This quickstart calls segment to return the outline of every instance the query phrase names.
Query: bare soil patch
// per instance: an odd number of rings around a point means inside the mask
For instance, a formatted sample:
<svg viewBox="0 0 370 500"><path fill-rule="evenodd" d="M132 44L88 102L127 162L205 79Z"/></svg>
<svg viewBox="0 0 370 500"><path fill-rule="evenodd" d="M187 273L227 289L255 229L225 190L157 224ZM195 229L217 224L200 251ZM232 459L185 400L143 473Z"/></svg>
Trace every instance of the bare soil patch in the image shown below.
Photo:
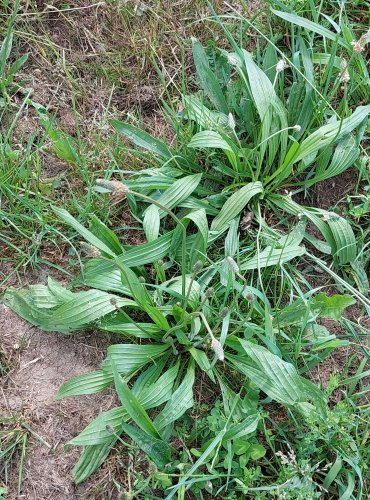
<svg viewBox="0 0 370 500"><path fill-rule="evenodd" d="M2 349L13 367L3 380L0 392L0 416L17 416L28 425L34 434L29 433L22 483L22 497L28 500L51 499L66 500L83 497L83 491L89 487L89 483L78 488L74 485L71 476L71 471L79 456L80 450L74 447L65 450L64 445L84 428L95 416L111 407L114 401L114 395L106 390L104 393L57 401L53 399L61 383L74 376L98 368L105 351L107 339L101 336L86 334L66 337L57 333L47 333L31 326L0 303L0 336ZM17 498L17 471L13 470L13 479L10 483L9 500Z"/></svg>

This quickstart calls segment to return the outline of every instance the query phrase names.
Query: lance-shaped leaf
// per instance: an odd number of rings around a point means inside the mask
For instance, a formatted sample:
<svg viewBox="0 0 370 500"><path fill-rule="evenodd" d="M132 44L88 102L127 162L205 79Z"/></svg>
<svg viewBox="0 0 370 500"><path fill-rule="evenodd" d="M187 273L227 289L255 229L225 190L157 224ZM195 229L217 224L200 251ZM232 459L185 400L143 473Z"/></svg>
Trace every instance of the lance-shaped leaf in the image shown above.
<svg viewBox="0 0 370 500"><path fill-rule="evenodd" d="M370 112L370 105L362 106L357 107L350 117L346 118L342 121L333 121L321 127L306 138L300 145L294 156L293 161L297 162L316 152L320 149L330 144L334 141L338 141L342 138L350 133L354 129L360 125L367 117Z"/></svg>
<svg viewBox="0 0 370 500"><path fill-rule="evenodd" d="M356 239L351 226L348 221L341 217L337 214L320 209L301 206L295 202L289 196L273 195L268 197L273 203L289 213L296 215L300 214L306 216L319 230L331 248L331 253L336 261L340 264L345 264L355 260L357 253ZM313 241L312 238L306 236L307 241ZM318 248L318 244L314 245Z"/></svg>
<svg viewBox="0 0 370 500"><path fill-rule="evenodd" d="M154 423L155 427L159 431L163 429L168 425L180 418L185 412L187 410L193 406L193 387L195 376L194 362L191 362L188 367L186 374L182 382L173 394L171 398L159 415L155 418Z"/></svg>
<svg viewBox="0 0 370 500"><path fill-rule="evenodd" d="M129 124L116 120L111 120L110 123L116 130L124 135L132 142L136 145L155 154L159 155L162 159L167 160L172 157L172 153L170 149L166 145L166 144L140 129Z"/></svg>
<svg viewBox="0 0 370 500"><path fill-rule="evenodd" d="M252 364L232 362L245 374L262 390L269 396L276 401L284 405L293 406L298 404L307 402L308 400L312 401L319 410L323 410L325 398L323 393L313 384L301 377L295 367L291 364L284 361L277 356L265 348L242 339L239 341L248 357L254 362Z"/></svg>
<svg viewBox="0 0 370 500"><path fill-rule="evenodd" d="M48 330L53 330L67 332L80 329L94 323L94 322L115 310L119 307L123 308L128 306L133 307L137 307L137 303L129 299L125 299L97 290L89 290L85 292L79 292L75 298L67 302L55 310L49 320Z"/></svg>
<svg viewBox="0 0 370 500"><path fill-rule="evenodd" d="M192 40L193 50L193 57L199 82L202 88L209 98L217 110L227 114L228 110L227 104L220 85L215 75L210 68L206 53L199 41L193 38Z"/></svg>
<svg viewBox="0 0 370 500"><path fill-rule="evenodd" d="M124 422L123 421L122 426L124 431L155 464L162 470L171 460L171 454L174 449L164 441L149 434Z"/></svg>
<svg viewBox="0 0 370 500"><path fill-rule="evenodd" d="M194 135L191 140L188 144L188 147L199 149L207 148L212 149L221 149L226 152L230 152L234 154L234 149L231 144L218 133L214 131L210 130L205 130Z"/></svg>
<svg viewBox="0 0 370 500"><path fill-rule="evenodd" d="M114 436L109 443L105 443L101 445L91 446L87 446L84 450L74 468L72 472L73 478L76 484L79 484L84 481L97 469L103 464L117 440Z"/></svg>
<svg viewBox="0 0 370 500"><path fill-rule="evenodd" d="M114 232L110 229L94 215L92 219L90 229L93 234L101 241L106 245L117 255L121 255L124 251L120 242L118 238Z"/></svg>
<svg viewBox="0 0 370 500"><path fill-rule="evenodd" d="M109 256L114 257L116 253L107 244L77 221L69 212L64 209L56 207L53 207L53 211L66 223L72 227L89 243L105 254Z"/></svg>
<svg viewBox="0 0 370 500"><path fill-rule="evenodd" d="M112 360L119 373L125 375L129 374L138 369L146 364L151 362L165 353L170 347L168 344L150 345L124 344L119 344L108 346L107 357L102 366L105 372L112 374L111 365Z"/></svg>
<svg viewBox="0 0 370 500"><path fill-rule="evenodd" d="M43 303L40 296L40 288L44 285L37 285L35 289L31 286L28 290L24 290L8 289L4 297L4 303L6 304L20 316L46 331L58 331L64 333L69 333L93 324L106 315L116 310L117 307L137 307L137 303L129 299L122 298L99 290L91 290L74 293L68 291L64 296L64 302L61 304L62 296L59 294L59 305L53 308L45 307L40 307ZM51 287L45 287L45 293L49 293Z"/></svg>
<svg viewBox="0 0 370 500"><path fill-rule="evenodd" d="M112 374L107 373L102 370L97 370L76 376L62 384L55 397L57 400L72 396L97 393L111 385L113 378Z"/></svg>
<svg viewBox="0 0 370 500"><path fill-rule="evenodd" d="M302 183L306 188L316 183L330 178L339 175L352 166L358 158L360 151L356 145L355 140L352 135L350 135L339 142L336 148L331 161L327 168L317 168L314 177L309 179L305 179Z"/></svg>
<svg viewBox="0 0 370 500"><path fill-rule="evenodd" d="M160 215L158 207L155 205L150 205L146 211L144 216L143 223L143 227L145 234L146 238L148 242L156 240L158 238L160 225Z"/></svg>
<svg viewBox="0 0 370 500"><path fill-rule="evenodd" d="M231 195L227 200L219 213L212 222L211 231L221 232L227 229L231 221L238 215L239 215L251 199L258 194L262 193L263 189L262 185L259 181L248 184Z"/></svg>
<svg viewBox="0 0 370 500"><path fill-rule="evenodd" d="M172 186L167 189L156 201L160 204L168 209L171 209L179 205L190 196L197 187L201 179L202 174L196 174L187 176L175 181ZM167 215L167 212L158 207L160 219Z"/></svg>
<svg viewBox="0 0 370 500"><path fill-rule="evenodd" d="M158 362L157 366L149 367L137 380L132 389L134 395L146 410L160 406L171 398L173 386L178 372L179 363L170 368L158 378L157 370ZM127 421L129 417L125 407L121 406L102 413L95 419L76 437L71 440L69 444L84 446L101 444L110 442L112 438L112 433L120 435L122 431L121 425L123 421Z"/></svg>
<svg viewBox="0 0 370 500"><path fill-rule="evenodd" d="M199 99L193 96L184 96L185 110L187 118L196 122L200 126L205 129L218 130L224 130L228 125L228 118L226 114L221 112L212 111L205 106Z"/></svg>
<svg viewBox="0 0 370 500"><path fill-rule="evenodd" d="M131 419L148 435L160 439L160 437L156 429L146 411L129 388L126 383L121 377L113 360L111 359L111 366L114 378L115 387L119 398Z"/></svg>
<svg viewBox="0 0 370 500"><path fill-rule="evenodd" d="M244 271L273 266L277 265L281 265L297 257L304 255L306 251L304 247L297 244L291 244L281 248L277 248L267 247L262 251L250 259L240 263L240 269Z"/></svg>
<svg viewBox="0 0 370 500"><path fill-rule="evenodd" d="M121 293L130 295L130 290L128 286L122 284L121 272L115 264L98 258L89 260L85 266L83 275L79 280L85 285L103 290L116 291ZM148 243L130 248L124 254L119 257L120 261L129 267L138 267L155 262L167 256L171 246L173 235L173 231L171 231Z"/></svg>
<svg viewBox="0 0 370 500"><path fill-rule="evenodd" d="M350 44L341 37L336 33L322 26L322 25L309 20L294 13L289 13L271 9L272 12L277 16L291 23L323 36L324 37L331 40L336 41L341 45L349 49L351 48Z"/></svg>

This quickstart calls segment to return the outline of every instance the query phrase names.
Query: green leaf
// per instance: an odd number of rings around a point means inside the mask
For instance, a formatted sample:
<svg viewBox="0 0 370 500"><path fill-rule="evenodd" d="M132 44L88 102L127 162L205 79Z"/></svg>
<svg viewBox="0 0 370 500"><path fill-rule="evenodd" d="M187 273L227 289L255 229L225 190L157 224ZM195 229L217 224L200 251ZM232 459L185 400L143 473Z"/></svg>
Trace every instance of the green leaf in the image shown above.
<svg viewBox="0 0 370 500"><path fill-rule="evenodd" d="M220 85L216 77L210 68L206 54L202 46L194 37L192 40L193 57L199 82L201 86L217 110L226 114L228 113L228 107Z"/></svg>
<svg viewBox="0 0 370 500"><path fill-rule="evenodd" d="M153 301L146 288L144 283L142 283L133 271L123 262L116 256L114 261L116 265L119 269L121 273L122 283L129 288L132 296L140 308L147 310L148 306L153 305Z"/></svg>
<svg viewBox="0 0 370 500"><path fill-rule="evenodd" d="M344 295L336 294L328 297L325 293L320 293L313 298L312 305L313 309L319 309L319 316L324 317L330 318L336 320L340 320L342 316L343 311L348 307L355 304L356 300L352 297L348 295Z"/></svg>
<svg viewBox="0 0 370 500"><path fill-rule="evenodd" d="M63 383L56 394L55 399L59 400L68 397L86 394L93 394L101 391L111 385L113 381L113 376L101 370L94 371L77 376Z"/></svg>
<svg viewBox="0 0 370 500"><path fill-rule="evenodd" d="M172 396L173 385L177 376L180 364L178 360L178 362L162 374L159 378L154 381L151 380L145 385L138 383L139 379L134 384L133 391L146 409L153 408L158 406L168 401Z"/></svg>
<svg viewBox="0 0 370 500"><path fill-rule="evenodd" d="M232 146L218 133L214 131L210 130L206 130L197 133L193 136L191 140L188 144L188 147L200 149L204 148L221 149L230 152L234 154L234 150Z"/></svg>
<svg viewBox="0 0 370 500"><path fill-rule="evenodd" d="M284 405L293 406L305 402L309 399L316 405L318 409L322 409L324 400L324 395L318 388L313 385L309 385L306 380L301 377L293 365L284 361L274 354L265 348L242 339L238 339L246 353L253 361L251 365L233 360L233 364L246 375L262 390L269 396L276 401Z"/></svg>
<svg viewBox="0 0 370 500"><path fill-rule="evenodd" d="M186 374L182 382L173 394L171 398L159 415L155 418L154 423L155 427L159 431L166 427L166 426L179 419L185 412L187 410L193 406L193 387L195 376L194 364L191 362L188 367Z"/></svg>
<svg viewBox="0 0 370 500"><path fill-rule="evenodd" d="M263 161L265 150L268 149L267 165L271 165L279 148L281 160L285 156L288 134L287 128L288 126L286 110L277 95L274 86L264 71L255 64L250 53L243 49L244 63L249 80L249 90L252 96L260 118L262 126L261 129L259 163L257 170L259 171ZM281 131L278 136L273 133L279 128Z"/></svg>
<svg viewBox="0 0 370 500"><path fill-rule="evenodd" d="M126 410L123 406L120 406L99 414L92 422L90 422L80 434L67 443L71 445L84 446L92 446L104 444L111 442L115 434L120 435L122 432L122 422L128 420L129 416Z"/></svg>
<svg viewBox="0 0 370 500"><path fill-rule="evenodd" d="M73 478L76 484L79 484L84 481L100 467L106 459L114 445L115 445L116 439L112 438L111 442L100 445L94 446L87 446L82 453L72 472Z"/></svg>
<svg viewBox="0 0 370 500"><path fill-rule="evenodd" d="M9 82L13 82L14 77L17 72L18 72L28 59L28 54L24 54L13 62L10 67L8 73L7 83Z"/></svg>
<svg viewBox="0 0 370 500"><path fill-rule="evenodd" d="M356 145L355 141L352 135L349 135L339 142L336 148L329 166L323 169L317 168L314 177L310 179L305 179L302 183L306 188L316 183L330 178L339 175L352 166L358 158L360 152Z"/></svg>
<svg viewBox="0 0 370 500"><path fill-rule="evenodd" d="M171 460L171 454L174 449L161 439L156 438L126 423L122 423L123 430L156 465L162 470Z"/></svg>
<svg viewBox="0 0 370 500"><path fill-rule="evenodd" d="M134 301L109 294L95 289L74 293L65 290L62 295L59 291L59 299L54 294L51 300L51 304L45 304L51 290L49 284L48 289L40 285L24 290L18 290L9 288L4 296L4 303L26 320L46 331L59 331L63 333L70 333L74 331L93 324L106 315L116 310L117 307L138 307ZM49 305L54 306L49 309ZM56 290L55 283L53 288Z"/></svg>
<svg viewBox="0 0 370 500"><path fill-rule="evenodd" d="M334 463L329 470L323 482L323 487L327 490L328 490L330 486L337 476L341 470L342 468L343 463L342 458L338 455Z"/></svg>
<svg viewBox="0 0 370 500"><path fill-rule="evenodd" d="M356 239L352 228L349 222L345 219L333 213L332 215L330 212L327 218L327 223L333 235L336 247L334 257L341 265L346 264L355 260L357 256L357 250Z"/></svg>
<svg viewBox="0 0 370 500"><path fill-rule="evenodd" d="M291 175L293 164L298 162L304 160L300 165L299 172L303 172L312 162L319 150L341 140L343 137L348 136L352 130L359 126L367 117L370 111L370 105L357 107L351 116L341 121L337 121L333 118L329 123L321 127L311 134L300 144L294 143L288 151L283 163L274 172L270 177L265 178L264 183L266 185L275 179L275 183L280 184L284 180Z"/></svg>
<svg viewBox="0 0 370 500"><path fill-rule="evenodd" d="M298 26L300 26L308 30L321 35L326 38L337 42L348 49L351 49L351 47L343 38L338 36L338 34L331 31L319 24L297 15L294 13L288 13L271 9L272 12L279 17Z"/></svg>
<svg viewBox="0 0 370 500"><path fill-rule="evenodd" d="M300 214L305 216L316 226L330 246L332 255L339 264L345 264L354 260L357 254L356 243L356 239L351 226L348 221L336 214L316 208L304 207L294 202L290 196L272 195L267 199L287 212L296 215ZM319 247L318 242L315 242L310 235L304 237L309 241L314 243L317 249Z"/></svg>
<svg viewBox="0 0 370 500"><path fill-rule="evenodd" d="M86 264L81 281L88 286L104 290L114 290L123 293L129 292L128 286L123 286L121 278L121 272L114 264L101 259L90 259ZM173 230L155 240L139 246L132 247L119 257L121 261L129 267L138 267L155 262L167 256L170 249L173 235Z"/></svg>
<svg viewBox="0 0 370 500"><path fill-rule="evenodd" d="M160 225L160 215L158 207L154 205L150 205L146 211L144 216L143 223L143 227L147 241L150 242L155 240L158 238Z"/></svg>
<svg viewBox="0 0 370 500"><path fill-rule="evenodd" d="M243 49L244 62L246 70L247 71L250 85L250 90L262 123L268 115L269 111L277 111L278 114L281 121L282 128L287 127L286 112L280 100L277 96L273 85L262 69L255 64L250 53Z"/></svg>
<svg viewBox="0 0 370 500"><path fill-rule="evenodd" d="M130 417L146 434L155 438L159 438L160 437L154 425L143 407L139 402L127 385L122 379L114 362L111 357L110 361L113 373L115 386L119 399Z"/></svg>
<svg viewBox="0 0 370 500"><path fill-rule="evenodd" d="M128 337L133 336L139 338L157 339L163 336L162 330L156 325L152 323L146 323L134 322L134 319L130 322L126 316L124 316L118 312L119 313L103 317L97 325L100 330L121 334Z"/></svg>
<svg viewBox="0 0 370 500"><path fill-rule="evenodd" d="M42 325L44 329L59 331L67 333L88 326L104 316L116 310L117 307L137 307L137 305L133 300L121 298L98 290L92 290L84 292L78 292L73 299L68 301L54 310L49 320L47 325Z"/></svg>
<svg viewBox="0 0 370 500"><path fill-rule="evenodd" d="M120 260L125 263L129 267L138 267L155 262L167 256L171 243L173 232L171 231L153 241L145 244L133 247L126 251L126 253L120 257ZM110 263L106 263L108 267Z"/></svg>
<svg viewBox="0 0 370 500"><path fill-rule="evenodd" d="M182 202L188 198L191 194L197 187L201 179L202 174L196 174L187 176L175 181L172 186L167 189L156 201L167 208L171 209L177 206ZM158 208L160 218L162 218L169 214L163 210Z"/></svg>
<svg viewBox="0 0 370 500"><path fill-rule="evenodd" d="M210 362L205 352L195 348L190 348L189 351L195 361L201 369L202 370L207 373L207 374L211 380L215 383L215 379L212 371L212 367Z"/></svg>
<svg viewBox="0 0 370 500"><path fill-rule="evenodd" d="M172 153L170 149L166 145L166 144L147 133L138 128L126 123L116 120L110 120L111 125L119 132L126 136L127 138L137 146L145 149L155 154L159 155L162 159L167 160L172 157Z"/></svg>
<svg viewBox="0 0 370 500"><path fill-rule="evenodd" d="M32 286L31 288L25 290L21 290L9 287L6 291L3 297L3 303L24 319L33 325L41 327L45 329L50 317L52 313L49 309L39 309L34 303Z"/></svg>
<svg viewBox="0 0 370 500"><path fill-rule="evenodd" d="M190 275L185 276L185 288L187 293L189 293L189 305L194 308L199 304L200 292L200 285L196 280L192 279ZM175 297L182 298L182 276L170 279L157 288L162 292L166 292L175 296ZM191 287L189 292L190 285Z"/></svg>
<svg viewBox="0 0 370 500"><path fill-rule="evenodd" d="M171 398L173 385L178 372L179 363L178 363L157 378L157 366L153 366L146 370L136 381L132 389L132 391L142 405L146 410L160 406ZM82 446L102 444L112 441L112 431L116 434L121 434L122 430L121 422L129 420L128 414L125 408L121 406L100 414L76 437L71 440L69 444ZM144 377L147 383L141 383Z"/></svg>
<svg viewBox="0 0 370 500"><path fill-rule="evenodd" d="M164 314L159 309L154 306L146 306L145 309L146 312L149 316L160 329L166 332L166 331L170 329L170 326Z"/></svg>
<svg viewBox="0 0 370 500"><path fill-rule="evenodd" d="M93 215L90 228L91 232L113 252L117 255L121 255L124 251L120 242L118 238L114 232L110 229L94 215Z"/></svg>
<svg viewBox="0 0 370 500"><path fill-rule="evenodd" d="M5 67L7 60L9 57L11 52L13 41L13 34L11 29L9 29L4 39L1 44L0 49L0 63L1 75L5 74Z"/></svg>
<svg viewBox="0 0 370 500"><path fill-rule="evenodd" d="M190 251L190 268L192 268L197 261L200 260L204 261L206 257L207 252L208 236L209 233L208 228L208 222L206 213L204 209L200 209L191 212L186 215L183 220L190 220L198 227L198 232L192 244Z"/></svg>
<svg viewBox="0 0 370 500"><path fill-rule="evenodd" d="M116 253L100 239L87 229L74 218L69 212L64 209L56 207L52 207L53 211L66 223L78 232L85 240L98 249L109 256L114 257Z"/></svg>
<svg viewBox="0 0 370 500"><path fill-rule="evenodd" d="M223 438L223 443L231 439L238 439L252 433L256 431L259 420L259 416L257 413L253 413L240 422L230 426L226 432Z"/></svg>
<svg viewBox="0 0 370 500"><path fill-rule="evenodd" d="M33 303L36 308L43 309L53 309L74 298L74 294L68 290L64 289L66 293L62 297L54 295L49 287L44 285L31 285L29 289L31 293Z"/></svg>
<svg viewBox="0 0 370 500"><path fill-rule="evenodd" d="M294 157L294 162L297 162L307 157L313 153L335 141L337 142L348 134L365 120L370 112L370 105L362 106L357 107L350 117L346 118L342 121L333 121L321 127L306 138L300 145Z"/></svg>
<svg viewBox="0 0 370 500"><path fill-rule="evenodd" d="M226 230L231 222L245 207L252 198L258 194L262 193L263 189L262 185L259 181L248 184L231 195L227 200L219 213L212 222L211 231L221 232Z"/></svg>
<svg viewBox="0 0 370 500"><path fill-rule="evenodd" d="M51 122L47 118L45 114L39 112L39 116L43 125L45 128L46 132L52 141L54 151L57 156L62 159L69 163L73 164L77 164L79 161L79 157L77 152L74 146L72 137L68 136L67 134L63 134L54 128Z"/></svg>
<svg viewBox="0 0 370 500"><path fill-rule="evenodd" d="M104 371L108 373L112 373L111 368L111 360L114 363L119 373L125 375L129 374L149 363L153 362L157 358L164 354L170 347L168 344L156 345L118 344L109 346L107 352L107 359L104 361L103 366Z"/></svg>
<svg viewBox="0 0 370 500"><path fill-rule="evenodd" d="M225 130L225 127L228 127L228 118L226 114L219 112L209 110L199 99L193 96L183 96L185 106L185 110L187 118L196 122L200 126L205 129L218 130Z"/></svg>
<svg viewBox="0 0 370 500"><path fill-rule="evenodd" d="M292 244L282 248L277 248L267 247L262 251L249 260L241 262L240 269L244 271L273 266L277 265L281 265L297 257L304 255L306 251L304 247L297 244Z"/></svg>
<svg viewBox="0 0 370 500"><path fill-rule="evenodd" d="M86 264L82 278L84 284L95 288L121 291L121 293L125 293L124 289L130 291L127 286L123 286L121 278L121 272L115 264L101 259L91 259ZM173 234L173 230L151 242L138 246L132 247L119 257L120 261L129 267L138 267L155 262L167 256L171 245Z"/></svg>

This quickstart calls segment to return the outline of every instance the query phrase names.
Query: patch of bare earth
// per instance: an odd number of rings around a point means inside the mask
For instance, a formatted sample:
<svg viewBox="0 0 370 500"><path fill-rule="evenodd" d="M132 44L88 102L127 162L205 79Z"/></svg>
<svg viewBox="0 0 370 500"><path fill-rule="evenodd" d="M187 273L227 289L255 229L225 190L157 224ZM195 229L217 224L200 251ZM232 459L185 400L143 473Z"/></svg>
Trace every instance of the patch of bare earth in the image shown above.
<svg viewBox="0 0 370 500"><path fill-rule="evenodd" d="M23 473L21 497L30 500L46 500L50 499L67 500L83 498L84 490L89 488L89 482L82 487L75 487L71 477L71 471L80 454L80 449L73 447L64 450L64 445L81 431L98 414L112 406L115 397L110 392L55 401L55 394L62 383L73 376L98 368L105 351L105 339L96 335L79 335L67 337L57 333L47 333L31 326L0 303L0 340L2 351L13 367L0 386L0 416L18 416L32 431L28 437ZM7 500L17 499L17 471L13 470Z"/></svg>

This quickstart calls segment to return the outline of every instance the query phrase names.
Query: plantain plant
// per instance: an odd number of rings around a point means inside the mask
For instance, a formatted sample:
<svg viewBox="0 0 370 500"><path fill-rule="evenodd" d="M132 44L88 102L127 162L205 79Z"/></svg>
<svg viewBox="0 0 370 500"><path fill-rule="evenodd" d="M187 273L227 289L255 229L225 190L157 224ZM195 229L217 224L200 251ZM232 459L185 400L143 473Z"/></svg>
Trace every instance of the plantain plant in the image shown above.
<svg viewBox="0 0 370 500"><path fill-rule="evenodd" d="M271 40L255 61L250 53L238 46L223 24L233 52L209 46L207 53L197 40L193 39L193 54L200 91L193 95L183 95L183 109L179 117L167 106L168 115L175 127L177 144L171 147L130 124L112 120L112 126L137 146L152 153L162 165L159 169L132 173L133 177L129 185L152 194L173 184L173 176L179 184L185 176L202 174L202 180L189 198L182 200L179 206L187 211L199 209L214 218L210 228L209 242L214 241L220 232L225 232L231 220L239 215L248 204L259 221L264 210L275 212L284 225L291 215L305 220L316 227L323 239L318 238L308 231L304 231L303 239L321 253L325 259L328 254L337 268L348 267L356 282L364 274L357 265L358 249L351 225L339 213L301 204L302 196L316 184L339 175L356 165L362 170L367 158L361 146L370 109L370 105L360 106L353 110L348 109L348 97L352 90L351 77L358 89L359 71L364 66L362 53L348 41L338 41L348 64L344 69L334 56L330 72L322 69L327 53L312 55L302 31L292 37L291 55L284 54ZM305 26L302 18L274 10L273 13L300 26ZM336 37L325 29L318 30L316 23L309 22L307 26L325 37L328 43ZM292 246L289 256L299 256L304 250ZM146 212L143 224L152 222L154 214ZM275 248L268 247L266 253L274 252ZM333 43L332 51L338 46Z"/></svg>
<svg viewBox="0 0 370 500"><path fill-rule="evenodd" d="M58 331L67 335L81 329L91 328L123 335L124 343L110 346L100 370L78 376L64 383L57 394L57 398L96 393L114 384L122 406L103 412L69 443L85 447L73 472L76 483L84 480L101 465L123 432L130 436L160 470L169 471L175 451L171 445L172 427L194 403L193 396L194 384L203 371L211 385L218 384L228 423L212 445L220 446L255 433L261 415L256 404L248 400L250 394L255 398L255 387L263 400L266 396L307 418L314 412L318 419L325 419L326 405L324 393L309 380L300 375L320 362L337 347L347 345L348 341L338 339L317 324L317 318L324 317L339 318L344 308L355 302L350 296L340 295L329 297L322 293L309 293L282 308L274 307L262 291L249 284L231 255L212 261L204 254L205 262L199 260L192 264L192 252L185 243L185 261L181 262L182 248L172 249L186 273L179 275L166 275L169 269L161 259L164 255L158 242L124 248L112 231L94 217L90 229L84 228L67 211L55 209L58 215L80 233L92 247L96 256L87 260L75 285L87 285L94 288L73 292L49 278L48 285L35 285L26 290L8 289L3 301L24 318L46 331ZM234 220L226 234L224 249L226 254L239 245L238 226ZM180 245L176 226L169 241ZM172 494L188 480L184 477L171 490ZM286 340L303 335L300 345ZM145 267L152 263L154 271L148 272ZM294 360L290 355L296 350Z"/></svg>
<svg viewBox="0 0 370 500"><path fill-rule="evenodd" d="M357 300L370 309L370 300L356 288L358 275L362 275L355 236L349 223L337 213L302 205L295 197L319 182L337 175L361 161L361 143L370 106L360 106L351 112L340 100L336 111L323 95L314 66L305 38L299 35L292 38L292 54L278 59L279 50L271 43L255 61L250 53L238 46L224 27L233 52L211 46L206 50L194 39L193 50L200 92L183 96L183 109L179 115L167 106L167 113L176 130L177 144L171 147L130 124L112 120L113 127L140 148L149 152L158 168L131 173L122 183L107 176L97 182L97 192L111 194L114 204L126 200L134 217L141 223L147 242L139 246L123 245L115 234L94 215L89 230L63 209L53 208L57 215L85 239L91 255L83 264L81 274L67 289L50 278L47 285L35 285L26 290L8 289L3 301L28 321L44 330L71 334L86 327L122 335L123 343L110 346L100 369L65 382L56 396L60 398L96 393L114 384L121 405L101 414L69 443L85 447L73 473L76 483L87 479L103 462L125 432L159 469L179 478L177 484L167 484L168 499L193 485L198 471L220 447L227 449L231 464L237 439L256 439L265 404L273 400L304 420L314 418L324 426L327 413L326 394L303 375L326 358L335 348L349 344L347 339L338 338L317 322L321 318L340 319L344 309ZM197 461L181 475L172 469L176 451L171 440L174 427L194 404L194 385L204 375L215 392L215 401L221 399L226 419L221 430L202 451ZM321 267L351 293L329 296L312 286L297 264L300 258ZM330 75L337 87L347 84L336 65ZM316 226L324 239L317 238L308 229L310 223ZM323 260L305 248L304 241L322 254ZM210 466L207 481L220 478ZM278 223L267 223L274 215Z"/></svg>

